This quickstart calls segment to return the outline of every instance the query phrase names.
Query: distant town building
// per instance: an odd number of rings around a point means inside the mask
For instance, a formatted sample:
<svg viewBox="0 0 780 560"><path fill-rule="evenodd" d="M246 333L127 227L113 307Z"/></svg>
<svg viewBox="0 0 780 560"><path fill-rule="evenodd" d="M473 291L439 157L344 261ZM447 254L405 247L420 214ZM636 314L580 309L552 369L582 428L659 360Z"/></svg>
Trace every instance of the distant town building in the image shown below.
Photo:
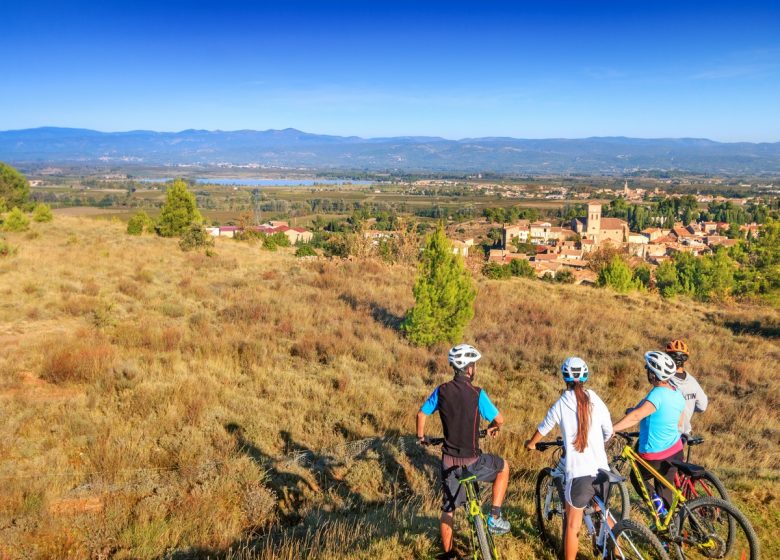
<svg viewBox="0 0 780 560"><path fill-rule="evenodd" d="M615 244L623 243L628 241L628 236L630 232L628 223L623 220L616 218L602 218L601 214L602 210L601 204L591 202L588 206L588 212L587 216L573 219L572 224L572 229L581 236L583 240L591 240L597 245L606 242L611 242Z"/></svg>

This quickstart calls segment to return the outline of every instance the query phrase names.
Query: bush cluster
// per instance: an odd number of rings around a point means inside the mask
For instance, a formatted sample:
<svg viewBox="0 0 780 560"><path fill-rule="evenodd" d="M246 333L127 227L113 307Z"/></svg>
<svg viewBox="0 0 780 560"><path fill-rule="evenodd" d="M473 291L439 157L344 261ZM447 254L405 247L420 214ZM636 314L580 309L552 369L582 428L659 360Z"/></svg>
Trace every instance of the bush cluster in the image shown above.
<svg viewBox="0 0 780 560"><path fill-rule="evenodd" d="M489 262L482 267L482 274L491 279L506 279L512 277L522 277L533 278L537 275L530 263L524 259L514 259L509 263L504 265L493 262Z"/></svg>

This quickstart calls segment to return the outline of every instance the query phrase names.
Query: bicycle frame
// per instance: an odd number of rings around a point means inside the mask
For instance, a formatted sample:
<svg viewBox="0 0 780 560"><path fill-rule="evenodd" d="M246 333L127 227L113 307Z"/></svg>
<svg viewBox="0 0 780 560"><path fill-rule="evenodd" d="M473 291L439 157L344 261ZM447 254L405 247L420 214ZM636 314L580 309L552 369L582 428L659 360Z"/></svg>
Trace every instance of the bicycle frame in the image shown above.
<svg viewBox="0 0 780 560"><path fill-rule="evenodd" d="M648 507L654 519L657 530L661 532L665 532L669 529L674 514L677 510L680 504L684 503L686 499L682 492L676 488L674 484L670 482L638 455L636 451L629 445L625 445L621 453L621 457L628 462L633 473L638 481L642 481L643 478L638 465L642 465L652 476L664 486L672 491L673 500L664 519L658 514L651 497L644 483L639 484L643 500Z"/></svg>
<svg viewBox="0 0 780 560"><path fill-rule="evenodd" d="M480 503L476 488L477 477L473 475L459 481L466 493L466 502L464 505L469 523L473 556L474 560L479 560L480 555L478 543L473 521L474 517L481 517L491 551L496 560L501 559L495 545L492 535L488 529L487 520Z"/></svg>

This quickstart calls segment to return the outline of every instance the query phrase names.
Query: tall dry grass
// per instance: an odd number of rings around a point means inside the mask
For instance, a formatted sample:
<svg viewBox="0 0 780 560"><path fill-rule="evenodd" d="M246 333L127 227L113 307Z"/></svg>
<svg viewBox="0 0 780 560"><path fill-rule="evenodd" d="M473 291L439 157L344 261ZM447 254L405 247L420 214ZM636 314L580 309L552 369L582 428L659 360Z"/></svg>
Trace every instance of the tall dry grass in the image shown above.
<svg viewBox="0 0 780 560"><path fill-rule="evenodd" d="M437 458L409 443L415 411L433 387L448 378L445 348L415 349L400 336L397 325L412 302L413 269L374 262L298 261L288 252L269 253L234 241L218 239L215 257L180 252L174 240L126 236L119 224L64 217L34 226L40 235L31 239L8 237L20 252L0 261L0 415L0 556L15 558L365 558L432 557L437 551ZM508 428L488 449L505 455L514 469L506 511L514 526L513 537L500 541L507 558L550 558L534 534L530 496L534 474L545 458L524 453L521 444L562 388L556 369L565 356L576 353L588 360L594 371L591 384L616 415L646 392L640 356L673 336L686 338L693 350L690 366L712 397L711 410L697 418L694 426L709 439L696 458L719 472L760 533L767 557L779 556L777 511L780 383L772 376L780 351L771 329L779 323L777 311L710 307L701 304L515 279L507 282L479 281L476 316L466 335L485 355L478 379L508 419Z"/></svg>

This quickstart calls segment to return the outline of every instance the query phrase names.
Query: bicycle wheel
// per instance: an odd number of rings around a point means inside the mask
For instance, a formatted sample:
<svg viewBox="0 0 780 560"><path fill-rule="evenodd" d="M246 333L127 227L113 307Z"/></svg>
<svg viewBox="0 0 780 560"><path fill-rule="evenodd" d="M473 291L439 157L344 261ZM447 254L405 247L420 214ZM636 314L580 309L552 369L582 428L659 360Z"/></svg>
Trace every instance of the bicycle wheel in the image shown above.
<svg viewBox="0 0 780 560"><path fill-rule="evenodd" d="M607 505L610 511L616 520L630 519L630 513L631 505L630 501L629 490L625 482L619 482L621 483L611 484L610 499Z"/></svg>
<svg viewBox="0 0 780 560"><path fill-rule="evenodd" d="M715 474L706 470L703 474L690 479L693 488L691 492L691 487L686 485L684 493L687 499L691 500L700 497L708 496L722 499L726 501L730 501L728 493L724 486Z"/></svg>
<svg viewBox="0 0 780 560"><path fill-rule="evenodd" d="M483 560L498 560L492 553L493 548L488 535L485 521L482 516L474 516L473 521L480 553Z"/></svg>
<svg viewBox="0 0 780 560"><path fill-rule="evenodd" d="M537 477L535 492L535 504L537 525L541 539L558 552L562 551L565 522L565 511L562 482L560 479L552 476L552 469L548 467L540 471Z"/></svg>
<svg viewBox="0 0 780 560"><path fill-rule="evenodd" d="M646 527L633 520L626 519L620 521L613 527L612 532L614 539L610 539L607 545L607 557L611 560L669 560L669 556L658 538Z"/></svg>
<svg viewBox="0 0 780 560"><path fill-rule="evenodd" d="M759 542L750 522L734 505L719 498L701 497L684 504L679 508L672 522L672 536L670 544L678 560L694 560L715 558L729 560L760 560Z"/></svg>

